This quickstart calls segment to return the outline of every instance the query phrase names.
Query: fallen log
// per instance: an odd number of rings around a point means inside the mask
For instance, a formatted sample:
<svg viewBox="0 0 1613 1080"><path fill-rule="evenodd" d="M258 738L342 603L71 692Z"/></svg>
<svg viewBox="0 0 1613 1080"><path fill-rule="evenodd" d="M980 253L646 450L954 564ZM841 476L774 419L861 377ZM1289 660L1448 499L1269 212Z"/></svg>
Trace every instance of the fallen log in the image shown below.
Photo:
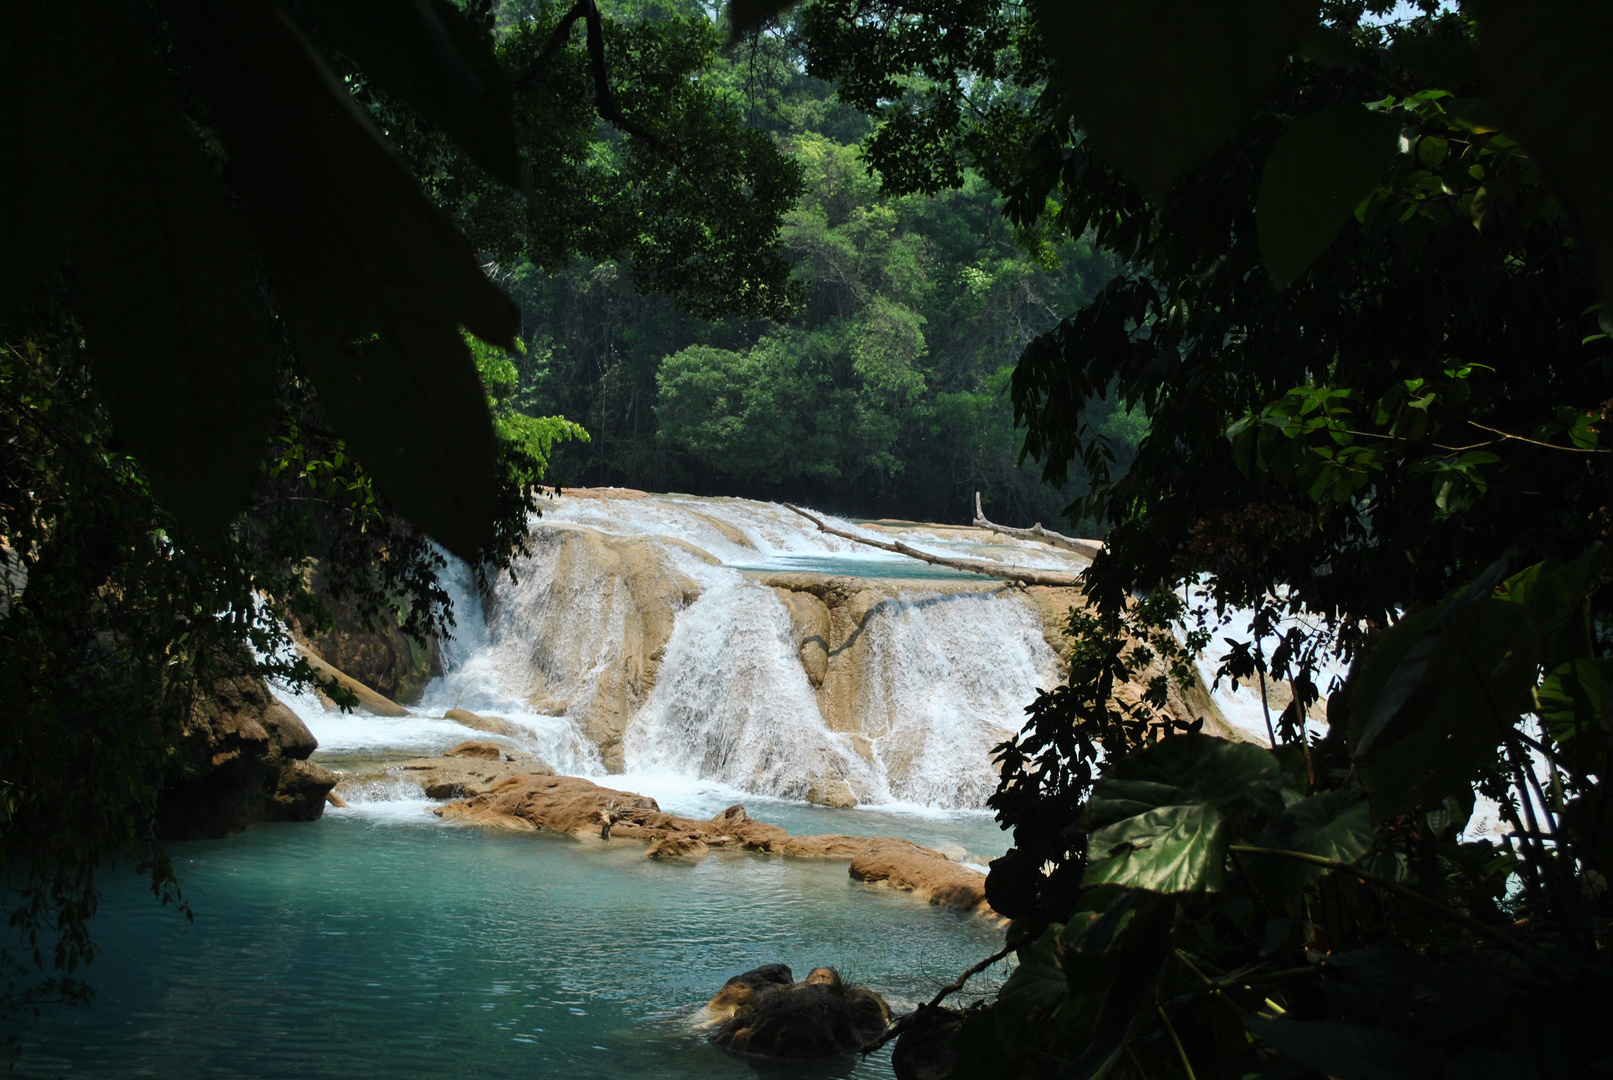
<svg viewBox="0 0 1613 1080"><path fill-rule="evenodd" d="M946 558L922 551L898 540L889 542L877 540L834 528L816 516L790 503L782 503L786 508L811 521L822 531L841 538L955 570L1030 585L1061 587L1081 587L1081 573L1008 566L981 561Z"/></svg>
<svg viewBox="0 0 1613 1080"><path fill-rule="evenodd" d="M1103 548L1103 542L1074 538L1044 528L1039 522L1028 529L1003 526L990 521L983 515L980 492L975 494L975 515L972 525L1017 538L1038 541L1075 552L1089 559L1095 558Z"/></svg>

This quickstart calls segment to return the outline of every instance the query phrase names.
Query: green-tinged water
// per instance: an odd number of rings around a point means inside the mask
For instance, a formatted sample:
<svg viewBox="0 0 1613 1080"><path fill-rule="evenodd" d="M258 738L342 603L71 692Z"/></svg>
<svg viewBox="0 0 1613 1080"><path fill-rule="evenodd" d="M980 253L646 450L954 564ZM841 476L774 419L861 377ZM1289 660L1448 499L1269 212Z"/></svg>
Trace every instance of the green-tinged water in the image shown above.
<svg viewBox="0 0 1613 1080"><path fill-rule="evenodd" d="M98 997L88 1008L53 1007L21 1034L16 1076L339 1077L602 1077L750 1077L757 1069L709 1046L693 1022L701 1005L729 976L763 963L785 961L802 977L813 966L832 965L904 1010L1001 944L1001 931L978 918L936 908L903 893L850 880L845 863L719 853L695 864L650 862L637 843L588 844L550 835L492 833L410 818L376 819L349 812L309 824L262 826L232 839L170 846L195 922L159 906L132 873L108 877L94 931L105 951L85 972ZM890 1076L888 1054L781 1070L811 1076Z"/></svg>

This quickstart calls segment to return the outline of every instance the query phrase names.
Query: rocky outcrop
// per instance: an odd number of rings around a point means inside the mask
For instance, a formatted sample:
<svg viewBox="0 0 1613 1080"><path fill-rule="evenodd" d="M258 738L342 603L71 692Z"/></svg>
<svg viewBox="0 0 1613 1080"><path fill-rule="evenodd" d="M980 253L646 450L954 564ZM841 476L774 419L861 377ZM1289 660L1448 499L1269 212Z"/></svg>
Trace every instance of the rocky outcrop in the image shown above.
<svg viewBox="0 0 1613 1080"><path fill-rule="evenodd" d="M313 586L331 617L331 626L322 633L312 633L299 625L298 635L309 650L326 664L341 671L384 698L407 704L415 703L427 681L442 673L441 653L434 637L418 643L403 633L393 612L387 608L373 615L367 622L353 603L333 598L322 575L316 571Z"/></svg>
<svg viewBox="0 0 1613 1080"><path fill-rule="evenodd" d="M909 891L931 903L994 916L984 897L985 874L952 860L939 851L896 838L828 834L793 836L783 828L751 819L742 806L733 805L707 821L667 814L652 798L599 786L579 777L522 774L496 782L483 793L435 809L443 819L474 825L530 831L547 831L612 840L636 840L649 844L646 856L657 859L699 859L720 848L797 857L850 860L852 877ZM608 819L608 835L601 834Z"/></svg>
<svg viewBox="0 0 1613 1080"><path fill-rule="evenodd" d="M467 710L455 708L447 710L442 718L472 729L512 738L518 734L518 728L502 717L478 715Z"/></svg>
<svg viewBox="0 0 1613 1080"><path fill-rule="evenodd" d="M508 779L523 776L553 776L553 768L515 748L487 741L469 741L460 744L440 756L407 760L382 767L343 775L336 791L339 797L345 788L356 787L380 778L395 778L419 785L427 799L462 799L484 794Z"/></svg>
<svg viewBox="0 0 1613 1080"><path fill-rule="evenodd" d="M891 1013L881 997L867 988L844 984L834 968L815 968L803 981L793 982L788 966L775 963L730 979L707 1006L707 1015L722 1020L710 1041L734 1052L773 1058L802 1060L852 1055L885 1031Z"/></svg>
<svg viewBox="0 0 1613 1080"><path fill-rule="evenodd" d="M241 677L221 681L210 696L197 704L180 746L180 765L178 774L159 796L156 821L158 839L179 840L223 837L264 821L305 821L319 818L338 775L308 759L318 742L296 714L272 696L260 679Z"/></svg>
<svg viewBox="0 0 1613 1080"><path fill-rule="evenodd" d="M985 906L985 876L979 872L948 859L940 853L903 840L878 838L851 860L850 875L857 880L886 883L896 888L913 892L934 904L961 910L973 910Z"/></svg>

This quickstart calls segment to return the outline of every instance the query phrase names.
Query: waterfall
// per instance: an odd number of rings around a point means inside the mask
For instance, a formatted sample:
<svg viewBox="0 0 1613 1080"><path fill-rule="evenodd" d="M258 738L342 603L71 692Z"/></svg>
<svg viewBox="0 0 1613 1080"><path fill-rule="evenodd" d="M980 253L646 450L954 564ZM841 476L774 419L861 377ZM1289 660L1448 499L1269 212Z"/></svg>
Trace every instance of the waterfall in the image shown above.
<svg viewBox="0 0 1613 1080"><path fill-rule="evenodd" d="M287 700L309 722L327 752L361 754L382 750L437 751L473 734L443 716L455 708L506 720L514 742L565 774L649 774L778 798L831 804L980 809L997 784L991 749L1021 728L1027 704L1058 679L1054 624L1069 601L1063 593L1012 588L994 579L939 568L826 534L785 507L743 500L606 491L567 492L532 523L528 553L482 597L468 568L452 559L442 582L454 600L454 638L442 644L444 668L406 717L342 716L328 712L310 695ZM832 520L835 526L961 558L1064 569L1085 565L1072 553L971 528Z"/></svg>

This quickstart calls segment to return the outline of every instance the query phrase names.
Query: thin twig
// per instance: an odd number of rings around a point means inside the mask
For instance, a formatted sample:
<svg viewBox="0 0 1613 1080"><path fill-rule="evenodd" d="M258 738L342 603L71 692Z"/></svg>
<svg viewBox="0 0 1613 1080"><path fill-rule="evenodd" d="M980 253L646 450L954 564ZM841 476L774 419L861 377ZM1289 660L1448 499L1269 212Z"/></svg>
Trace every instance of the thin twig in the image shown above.
<svg viewBox="0 0 1613 1080"><path fill-rule="evenodd" d="M1613 454L1613 450L1597 448L1565 447L1513 434L1481 424L1469 419L1467 423L1480 429L1499 435L1504 439L1518 441L1548 449L1570 452L1590 454Z"/></svg>
<svg viewBox="0 0 1613 1080"><path fill-rule="evenodd" d="M893 1022L877 1039L863 1046L860 1053L866 1055L876 1051L900 1035L915 1023L919 1017L939 1009L942 1001L951 994L961 991L970 978L997 963L1034 940L1034 935L1026 935L1005 945L1002 949L967 969L956 979L938 992L929 1002L920 1004L918 1008Z"/></svg>

